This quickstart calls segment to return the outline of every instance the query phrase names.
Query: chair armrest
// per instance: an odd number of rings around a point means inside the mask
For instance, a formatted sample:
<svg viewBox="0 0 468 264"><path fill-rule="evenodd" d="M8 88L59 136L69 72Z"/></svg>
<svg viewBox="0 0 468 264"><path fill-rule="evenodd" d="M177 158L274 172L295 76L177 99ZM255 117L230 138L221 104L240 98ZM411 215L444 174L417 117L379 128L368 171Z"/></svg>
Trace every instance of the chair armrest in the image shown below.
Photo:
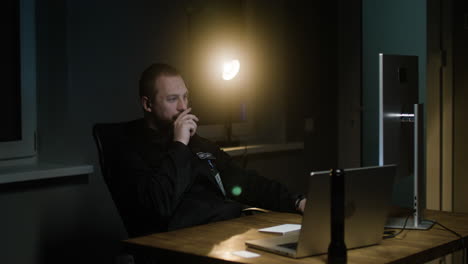
<svg viewBox="0 0 468 264"><path fill-rule="evenodd" d="M258 213L267 213L271 211L265 209L254 207L250 207L242 209L242 213L245 215L252 215Z"/></svg>

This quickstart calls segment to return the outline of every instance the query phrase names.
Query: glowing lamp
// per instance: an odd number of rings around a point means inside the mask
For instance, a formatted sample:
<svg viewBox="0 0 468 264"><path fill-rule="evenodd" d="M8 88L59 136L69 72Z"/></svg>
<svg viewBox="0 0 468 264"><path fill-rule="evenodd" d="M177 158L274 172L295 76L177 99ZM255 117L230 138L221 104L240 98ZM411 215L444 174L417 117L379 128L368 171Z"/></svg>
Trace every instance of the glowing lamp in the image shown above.
<svg viewBox="0 0 468 264"><path fill-rule="evenodd" d="M235 59L232 60L223 64L223 69L222 78L225 80L230 80L234 78L238 73L240 69L240 64L239 60Z"/></svg>

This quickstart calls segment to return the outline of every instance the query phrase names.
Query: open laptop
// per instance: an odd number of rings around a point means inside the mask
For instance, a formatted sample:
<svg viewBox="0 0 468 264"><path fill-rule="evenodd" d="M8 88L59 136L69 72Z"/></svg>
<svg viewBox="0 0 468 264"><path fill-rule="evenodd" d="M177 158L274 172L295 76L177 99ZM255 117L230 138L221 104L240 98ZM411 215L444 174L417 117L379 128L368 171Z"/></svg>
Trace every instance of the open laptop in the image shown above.
<svg viewBox="0 0 468 264"><path fill-rule="evenodd" d="M385 165L385 166L345 169L345 242L348 249L373 245L381 242L384 230L384 226L388 215L391 201L393 183L396 170L396 165ZM309 181L306 207L303 216L301 230L291 232L281 236L255 240L249 240L245 242L247 246L295 258L327 253L330 240L330 171L322 171L318 172L312 172Z"/></svg>

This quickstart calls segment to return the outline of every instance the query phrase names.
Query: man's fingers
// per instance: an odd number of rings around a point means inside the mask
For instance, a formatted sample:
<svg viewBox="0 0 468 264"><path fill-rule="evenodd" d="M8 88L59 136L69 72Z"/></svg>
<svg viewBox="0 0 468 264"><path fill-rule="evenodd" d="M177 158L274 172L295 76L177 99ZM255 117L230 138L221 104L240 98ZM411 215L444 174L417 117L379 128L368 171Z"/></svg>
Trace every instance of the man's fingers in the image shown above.
<svg viewBox="0 0 468 264"><path fill-rule="evenodd" d="M184 111L180 114L187 114L188 113L193 109L190 107L188 108Z"/></svg>
<svg viewBox="0 0 468 264"><path fill-rule="evenodd" d="M193 109L189 108L179 114L176 119L177 120L179 120L185 117L185 116Z"/></svg>
<svg viewBox="0 0 468 264"><path fill-rule="evenodd" d="M194 116L196 115L190 114L188 114L186 115L182 117L181 116L181 120L193 120L198 122L199 121L198 117Z"/></svg>
<svg viewBox="0 0 468 264"><path fill-rule="evenodd" d="M175 123L177 127L184 128L184 127L190 129L196 129L198 125L197 124L194 120L190 119L186 119L188 120L180 120L180 121Z"/></svg>
<svg viewBox="0 0 468 264"><path fill-rule="evenodd" d="M186 121L188 122L186 123L189 128L190 136L193 136L196 132L197 128L197 124L192 120L188 120L190 121Z"/></svg>
<svg viewBox="0 0 468 264"><path fill-rule="evenodd" d="M190 136L193 136L196 132L196 128L193 128L189 130L190 132Z"/></svg>
<svg viewBox="0 0 468 264"><path fill-rule="evenodd" d="M189 127L190 125L190 129L194 129L195 128L196 130L197 126L197 125L195 121L191 120L187 120L186 123Z"/></svg>
<svg viewBox="0 0 468 264"><path fill-rule="evenodd" d="M174 122L183 122L187 120L193 120L197 122L199 121L198 117L192 114L188 114L191 109L191 107L180 114L179 115Z"/></svg>
<svg viewBox="0 0 468 264"><path fill-rule="evenodd" d="M188 138L184 138L193 136L196 132L197 128L197 123L199 119L194 115L188 113L192 110L189 108L182 112L181 112L175 120L174 123L175 132L175 136L176 140L180 138L182 138L182 142L188 142ZM184 134L187 133L188 131L188 134Z"/></svg>

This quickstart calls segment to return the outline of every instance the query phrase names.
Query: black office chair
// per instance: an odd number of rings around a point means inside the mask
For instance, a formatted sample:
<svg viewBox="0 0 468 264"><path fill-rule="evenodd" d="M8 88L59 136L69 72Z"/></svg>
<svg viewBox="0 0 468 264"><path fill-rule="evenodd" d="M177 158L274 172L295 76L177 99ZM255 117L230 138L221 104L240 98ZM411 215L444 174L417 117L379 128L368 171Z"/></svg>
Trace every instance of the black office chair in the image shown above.
<svg viewBox="0 0 468 264"><path fill-rule="evenodd" d="M93 135L98 151L99 159L102 175L107 186L112 196L112 177L110 165L112 158L112 153L114 152L119 139L122 135L122 130L126 123L98 123L93 126Z"/></svg>
<svg viewBox="0 0 468 264"><path fill-rule="evenodd" d="M120 123L98 123L94 125L92 131L94 140L98 151L99 163L104 181L111 195L112 199L123 222L125 228L130 237L132 237L134 233L124 212L124 209L115 194L116 189L114 188L115 182L112 176L112 168L111 164L113 163L114 155L115 151L124 135L124 128L129 122L124 122ZM119 254L115 256L114 263L119 264L133 264L136 262L134 256L130 254L123 248ZM142 261L138 261L139 264ZM136 121L129 121L134 122Z"/></svg>
<svg viewBox="0 0 468 264"><path fill-rule="evenodd" d="M130 219L128 218L131 214L125 206L125 201L120 201L121 197L117 195L118 188L116 180L113 176L113 170L115 170L115 164L118 163L115 154L122 143L125 139L125 128L132 123L139 122L137 119L133 121L117 123L98 123L93 126L93 135L98 151L99 161L103 178L106 185L109 191L127 232L130 237L133 237L139 234L136 230L133 230Z"/></svg>

